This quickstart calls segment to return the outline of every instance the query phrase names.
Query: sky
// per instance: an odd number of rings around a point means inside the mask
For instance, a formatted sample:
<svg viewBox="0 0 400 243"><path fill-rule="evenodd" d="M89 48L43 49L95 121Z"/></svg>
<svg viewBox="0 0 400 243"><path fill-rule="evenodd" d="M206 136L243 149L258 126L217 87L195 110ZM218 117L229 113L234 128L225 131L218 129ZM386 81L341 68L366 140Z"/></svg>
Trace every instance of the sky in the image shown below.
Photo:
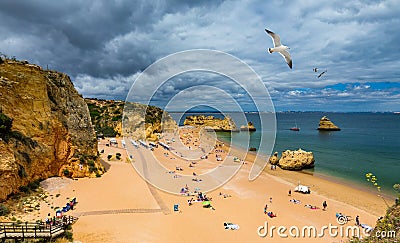
<svg viewBox="0 0 400 243"><path fill-rule="evenodd" d="M0 5L0 52L8 56L67 73L71 78L77 90L85 97L125 100L135 81L151 65L169 55L193 49L208 49L226 53L244 62L257 74L267 90L265 96L271 98L276 111L400 111L400 0L375 1L295 0L213 1L142 1L120 0L55 1L49 0L26 1L20 0L1 0ZM253 106L247 105L248 95L236 83L220 73L190 72L174 76L159 87L154 87L155 91L152 104L163 106L178 93L186 106L175 109L188 109L192 101L202 99L206 105L216 106L224 104L225 94L238 100L246 110L253 110ZM264 32L266 28L280 35L282 43L289 46L293 62L292 70L278 53L268 54L267 49L273 46L272 39ZM326 70L325 74L317 78L318 73ZM215 87L206 92L204 86ZM316 66L319 72L312 72ZM132 92L142 93L137 89Z"/></svg>

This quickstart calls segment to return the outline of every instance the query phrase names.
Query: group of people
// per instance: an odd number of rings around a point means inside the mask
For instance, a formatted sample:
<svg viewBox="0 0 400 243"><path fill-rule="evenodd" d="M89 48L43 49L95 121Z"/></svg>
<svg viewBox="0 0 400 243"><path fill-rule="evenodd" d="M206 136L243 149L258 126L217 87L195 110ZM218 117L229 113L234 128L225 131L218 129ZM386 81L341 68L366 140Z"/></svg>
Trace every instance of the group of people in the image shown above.
<svg viewBox="0 0 400 243"><path fill-rule="evenodd" d="M46 227L48 227L58 225L63 223L63 218L64 220L63 213L64 213L74 209L74 207L77 202L75 197L65 204L67 205L65 206L61 209L57 209L56 214L55 216L51 217L51 215L49 212L45 220Z"/></svg>

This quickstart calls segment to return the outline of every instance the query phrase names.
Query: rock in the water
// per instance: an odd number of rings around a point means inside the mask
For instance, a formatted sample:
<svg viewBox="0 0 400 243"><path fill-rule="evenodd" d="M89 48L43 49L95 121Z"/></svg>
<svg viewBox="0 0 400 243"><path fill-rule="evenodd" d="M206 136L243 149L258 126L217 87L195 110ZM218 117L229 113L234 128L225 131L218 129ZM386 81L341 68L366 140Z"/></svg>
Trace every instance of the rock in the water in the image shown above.
<svg viewBox="0 0 400 243"><path fill-rule="evenodd" d="M283 152L278 164L279 167L286 170L300 170L308 168L313 168L314 166L314 157L312 152L308 152L301 149L300 149L296 151L287 150Z"/></svg>
<svg viewBox="0 0 400 243"><path fill-rule="evenodd" d="M274 153L269 159L269 163L272 165L277 165L279 161L278 154L278 152L274 152Z"/></svg>
<svg viewBox="0 0 400 243"><path fill-rule="evenodd" d="M256 131L256 129L252 123L253 122L248 122L247 126L243 125L240 127L240 130L243 131Z"/></svg>
<svg viewBox="0 0 400 243"><path fill-rule="evenodd" d="M320 120L318 130L323 131L340 131L341 129L332 122L325 116L323 116Z"/></svg>
<svg viewBox="0 0 400 243"><path fill-rule="evenodd" d="M214 130L215 131L228 131L230 132L234 131L238 131L236 125L231 117L227 116L223 119L212 117L214 116L208 116L200 115L198 116L187 116L184 122L185 127L186 126L197 126L208 127Z"/></svg>

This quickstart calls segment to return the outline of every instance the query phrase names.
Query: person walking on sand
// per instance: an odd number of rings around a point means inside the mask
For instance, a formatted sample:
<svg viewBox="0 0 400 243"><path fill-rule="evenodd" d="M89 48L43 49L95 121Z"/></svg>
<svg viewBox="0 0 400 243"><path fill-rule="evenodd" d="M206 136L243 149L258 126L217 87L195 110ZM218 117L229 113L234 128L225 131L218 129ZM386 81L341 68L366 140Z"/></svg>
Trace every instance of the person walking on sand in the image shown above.
<svg viewBox="0 0 400 243"><path fill-rule="evenodd" d="M325 200L323 203L323 210L325 211L327 206L327 202Z"/></svg>
<svg viewBox="0 0 400 243"><path fill-rule="evenodd" d="M291 190L289 190L288 195L289 196L291 196Z"/></svg>
<svg viewBox="0 0 400 243"><path fill-rule="evenodd" d="M268 213L267 212L268 205L266 204L264 208L264 214Z"/></svg>
<svg viewBox="0 0 400 243"><path fill-rule="evenodd" d="M272 203L272 197L270 197L269 202Z"/></svg>
<svg viewBox="0 0 400 243"><path fill-rule="evenodd" d="M359 216L357 214L355 221L356 221L356 225L359 226L360 224L359 220Z"/></svg>

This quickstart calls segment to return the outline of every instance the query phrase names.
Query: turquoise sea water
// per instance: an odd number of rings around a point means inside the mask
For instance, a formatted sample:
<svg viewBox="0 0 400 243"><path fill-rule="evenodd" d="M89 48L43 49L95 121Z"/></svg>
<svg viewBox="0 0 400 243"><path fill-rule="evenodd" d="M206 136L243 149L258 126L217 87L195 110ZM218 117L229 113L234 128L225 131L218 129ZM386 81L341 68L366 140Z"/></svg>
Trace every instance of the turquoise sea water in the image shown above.
<svg viewBox="0 0 400 243"><path fill-rule="evenodd" d="M386 113L338 113L316 112L288 112L276 114L277 127L275 144L272 150L280 153L288 148L292 150L300 148L314 153L315 161L315 168L310 171L314 173L328 176L367 187L374 188L365 178L366 173L371 172L375 174L384 193L394 195L393 184L400 183L400 114ZM261 136L270 135L271 131L262 131L257 114L246 114L247 119L255 124L257 131L250 134L250 147L257 147L261 153L269 150L267 145L259 144ZM247 140L243 139L241 133L225 133L218 133L218 138L224 141L233 141L236 146L247 148ZM320 118L324 115L342 129L341 131L323 132L316 130ZM290 131L289 128L295 126L296 122L300 132ZM179 122L182 126L185 115ZM223 116L218 114L210 114L216 117Z"/></svg>

